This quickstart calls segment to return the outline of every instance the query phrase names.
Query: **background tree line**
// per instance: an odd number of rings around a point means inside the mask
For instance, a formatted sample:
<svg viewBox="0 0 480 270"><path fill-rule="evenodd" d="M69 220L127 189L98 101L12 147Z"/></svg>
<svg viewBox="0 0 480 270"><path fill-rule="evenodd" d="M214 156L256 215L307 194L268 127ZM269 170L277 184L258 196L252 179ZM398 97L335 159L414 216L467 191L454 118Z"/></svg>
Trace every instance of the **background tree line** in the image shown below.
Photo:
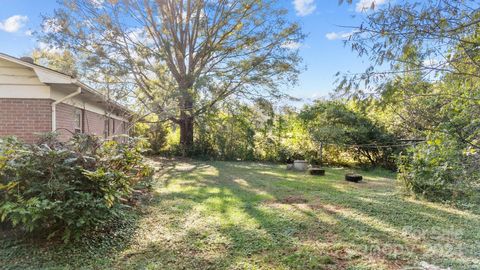
<svg viewBox="0 0 480 270"><path fill-rule="evenodd" d="M196 123L198 132L194 139L193 156L199 158L230 160L250 160L284 162L292 162L296 159L306 159L315 164L377 166L382 166L391 169L395 169L395 156L402 147L399 141L400 137L388 130L386 123L381 121L389 121L393 114L387 115L380 119L373 118L365 115L365 111L378 110L376 103L360 101L318 100L312 104L306 105L301 109L289 106L278 106L264 99L260 99L250 104L246 104L234 101L224 102L215 107L211 112L202 116ZM178 137L178 129L167 123L156 124L140 123L136 127L136 132L140 135L146 135L149 139L152 146L152 153L157 154L176 155L180 154L180 147Z"/></svg>

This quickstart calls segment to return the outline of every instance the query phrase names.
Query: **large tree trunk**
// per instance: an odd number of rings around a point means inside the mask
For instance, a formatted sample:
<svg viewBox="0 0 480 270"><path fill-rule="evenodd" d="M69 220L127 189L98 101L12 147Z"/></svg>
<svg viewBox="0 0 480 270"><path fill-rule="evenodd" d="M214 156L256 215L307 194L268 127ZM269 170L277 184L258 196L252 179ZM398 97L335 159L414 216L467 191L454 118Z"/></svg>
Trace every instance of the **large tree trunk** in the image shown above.
<svg viewBox="0 0 480 270"><path fill-rule="evenodd" d="M193 117L189 116L184 116L180 121L180 142L183 147L184 151L184 154L188 153L193 145L193 136L194 132Z"/></svg>
<svg viewBox="0 0 480 270"><path fill-rule="evenodd" d="M185 95L181 112L179 121L180 127L180 141L182 148L184 157L190 154L193 146L194 124L194 118L192 115L193 107L193 103L192 99L190 95Z"/></svg>

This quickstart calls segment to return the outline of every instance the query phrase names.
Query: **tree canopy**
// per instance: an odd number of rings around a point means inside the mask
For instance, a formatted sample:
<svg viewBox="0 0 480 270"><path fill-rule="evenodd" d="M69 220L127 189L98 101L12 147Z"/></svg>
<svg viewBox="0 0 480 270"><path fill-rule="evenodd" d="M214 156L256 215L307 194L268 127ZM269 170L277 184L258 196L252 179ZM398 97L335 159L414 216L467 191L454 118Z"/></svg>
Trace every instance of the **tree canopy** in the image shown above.
<svg viewBox="0 0 480 270"><path fill-rule="evenodd" d="M375 123L366 116L350 108L344 103L340 101L317 101L315 104L305 107L302 111L299 116L304 122L313 140L318 144L331 145L348 150L353 152L358 159L366 159L373 165L377 165L392 166L391 154L397 148L389 146L397 143L396 138L387 132L383 126Z"/></svg>
<svg viewBox="0 0 480 270"><path fill-rule="evenodd" d="M206 112L218 102L232 95L242 98L263 96L282 97L281 88L296 82L300 60L296 49L291 47L303 38L298 25L286 20L286 11L278 7L275 0L223 0L219 1L199 0L132 1L128 0L108 1L75 0L63 2L62 7L56 10L54 15L44 19L44 28L48 31L42 39L55 47L66 48L79 58L81 64L91 68L85 76L93 82L107 87L111 92L123 97L134 97L141 103L146 114L154 113L162 120L169 120L179 125L181 130L181 142L187 149L193 142L193 124L196 117Z"/></svg>

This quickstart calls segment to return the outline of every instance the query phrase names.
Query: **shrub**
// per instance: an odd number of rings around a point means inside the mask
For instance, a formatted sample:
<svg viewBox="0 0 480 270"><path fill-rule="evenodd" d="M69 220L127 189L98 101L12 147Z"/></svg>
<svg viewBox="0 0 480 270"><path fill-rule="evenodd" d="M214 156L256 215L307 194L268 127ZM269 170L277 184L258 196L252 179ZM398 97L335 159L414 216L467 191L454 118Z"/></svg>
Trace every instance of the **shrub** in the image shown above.
<svg viewBox="0 0 480 270"><path fill-rule="evenodd" d="M467 145L445 135L437 134L431 134L425 143L409 149L399 160L399 178L408 191L434 201L446 201L469 202L476 200L480 190L480 153Z"/></svg>
<svg viewBox="0 0 480 270"><path fill-rule="evenodd" d="M115 141L102 141L95 137L87 135L75 135L68 143L60 143L54 136L50 135L45 137L36 144L25 144L14 138L0 139L0 221L8 222L29 232L42 230L48 232L50 237L61 234L64 241L68 241L73 238L77 238L87 229L97 228L103 225L113 216L121 214L122 206L130 196L136 184L149 178L152 174L152 169L144 163L142 155L142 142L133 138L121 137L122 143Z"/></svg>
<svg viewBox="0 0 480 270"><path fill-rule="evenodd" d="M341 101L331 101L317 100L314 104L305 106L299 115L302 120L305 127L308 131L313 141L322 142L326 145L335 145L340 154L345 154L354 161L359 164L369 164L372 166L380 166L391 169L395 168L395 162L391 156L398 152L397 148L375 147L375 145L392 145L397 144L395 136L387 131L385 127L369 118L362 112L356 111ZM335 157L335 163L345 163L345 159ZM334 148L329 146L325 151L328 157L328 152Z"/></svg>

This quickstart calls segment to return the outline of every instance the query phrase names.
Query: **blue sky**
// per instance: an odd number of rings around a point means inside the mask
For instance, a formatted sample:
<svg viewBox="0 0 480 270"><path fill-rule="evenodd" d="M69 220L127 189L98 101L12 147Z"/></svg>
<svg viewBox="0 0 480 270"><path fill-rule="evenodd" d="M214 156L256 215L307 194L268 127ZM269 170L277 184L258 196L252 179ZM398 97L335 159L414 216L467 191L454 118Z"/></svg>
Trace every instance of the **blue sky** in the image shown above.
<svg viewBox="0 0 480 270"><path fill-rule="evenodd" d="M291 44L299 47L307 69L300 76L299 85L286 91L291 95L302 98L306 101L316 98L328 96L329 92L334 88L335 73L349 71L358 72L363 70L368 65L342 44L343 40L347 37L350 30L339 26L351 26L358 25L365 13L362 9L370 7L373 1L378 5L384 4L387 0L354 0L351 5L346 4L338 5L338 0L281 0L282 5L289 10L289 16L300 23L303 30L308 36L302 44ZM38 45L31 32L40 30L41 15L51 15L57 4L55 0L0 0L0 51L18 57L27 55Z"/></svg>

